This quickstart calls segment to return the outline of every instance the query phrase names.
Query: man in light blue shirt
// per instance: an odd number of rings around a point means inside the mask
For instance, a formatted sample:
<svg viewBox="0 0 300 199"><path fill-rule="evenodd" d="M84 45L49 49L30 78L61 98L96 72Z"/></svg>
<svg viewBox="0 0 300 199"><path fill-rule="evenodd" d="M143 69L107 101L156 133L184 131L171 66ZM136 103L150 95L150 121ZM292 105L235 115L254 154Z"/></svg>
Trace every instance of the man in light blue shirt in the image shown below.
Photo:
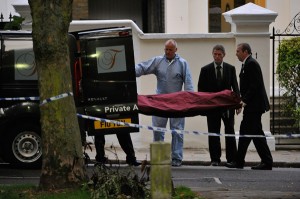
<svg viewBox="0 0 300 199"><path fill-rule="evenodd" d="M154 74L157 79L157 83L156 94L164 94L176 92L181 91L183 86L185 91L194 91L193 87L192 78L190 72L189 66L186 60L182 58L177 54L177 44L175 40L171 39L165 42L165 55L155 57L147 61L139 63L135 67L136 73L136 77L139 77L143 75ZM176 132L172 132L172 166L181 166L183 157L183 134L179 134ZM185 123L185 118L170 118L170 129L175 130L183 130ZM153 126L165 128L168 122L168 118L153 116L152 121ZM154 131L154 141L164 141L164 132Z"/></svg>

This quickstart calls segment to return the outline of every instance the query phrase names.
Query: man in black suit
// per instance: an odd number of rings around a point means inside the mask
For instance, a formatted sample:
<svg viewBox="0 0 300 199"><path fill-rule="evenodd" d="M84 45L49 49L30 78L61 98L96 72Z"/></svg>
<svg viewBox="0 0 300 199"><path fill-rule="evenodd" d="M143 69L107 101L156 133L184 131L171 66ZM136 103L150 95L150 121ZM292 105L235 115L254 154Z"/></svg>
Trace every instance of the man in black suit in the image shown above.
<svg viewBox="0 0 300 199"><path fill-rule="evenodd" d="M231 168L238 168L242 169L244 166L246 153L249 145L252 139L259 156L261 159L261 163L258 165L250 168L256 170L272 170L273 159L265 137L243 137L242 135L260 136L264 136L264 132L262 128L261 118L263 113L267 112L270 108L269 103L264 84L261 68L259 64L251 55L252 54L250 45L247 43L242 43L237 46L236 55L241 62L243 63L239 77L240 77L240 89L242 101L242 105L244 109L243 114L243 118L240 127L240 133L241 137L239 139L237 156L236 163L225 165Z"/></svg>
<svg viewBox="0 0 300 199"><path fill-rule="evenodd" d="M225 48L221 45L215 45L212 51L214 62L211 63L201 68L198 84L198 91L203 92L218 92L227 89L232 90L240 96L237 80L235 67L223 61L225 54ZM221 120L223 121L225 129L225 134L235 135L234 126L234 120L235 110L230 109L224 111L216 110L218 111L211 112L207 115L207 119L208 129L209 133L215 133L220 134ZM219 136L208 136L209 144L209 149L211 161L211 166L219 166L221 162L221 145ZM225 139L226 155L227 163L234 162L237 150L235 138L234 136L227 136Z"/></svg>
<svg viewBox="0 0 300 199"><path fill-rule="evenodd" d="M141 162L136 159L133 145L130 134L125 132L123 133L116 133L117 138L121 147L125 153L126 155L126 163L129 165L137 166L141 165ZM108 158L105 155L105 135L102 133L96 133L95 136L95 140L96 156L95 158L98 163L100 163L104 164L109 162Z"/></svg>

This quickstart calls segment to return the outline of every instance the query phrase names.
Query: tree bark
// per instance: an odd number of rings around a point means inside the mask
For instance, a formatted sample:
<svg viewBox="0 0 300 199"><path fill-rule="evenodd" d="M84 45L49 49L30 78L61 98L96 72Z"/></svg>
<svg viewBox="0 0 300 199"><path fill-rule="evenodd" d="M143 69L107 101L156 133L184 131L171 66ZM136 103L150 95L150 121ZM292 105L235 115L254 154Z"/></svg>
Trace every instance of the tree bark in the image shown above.
<svg viewBox="0 0 300 199"><path fill-rule="evenodd" d="M80 133L74 100L72 96L70 96L57 100L51 101L40 107L43 145L43 159L42 170L39 187L45 189L76 187L80 185L87 177L86 170L84 165L83 156ZM72 0L29 0L32 15L33 45L38 73L38 80L40 97L41 101L68 92L72 92L72 87L68 43L68 31L71 20L72 12Z"/></svg>

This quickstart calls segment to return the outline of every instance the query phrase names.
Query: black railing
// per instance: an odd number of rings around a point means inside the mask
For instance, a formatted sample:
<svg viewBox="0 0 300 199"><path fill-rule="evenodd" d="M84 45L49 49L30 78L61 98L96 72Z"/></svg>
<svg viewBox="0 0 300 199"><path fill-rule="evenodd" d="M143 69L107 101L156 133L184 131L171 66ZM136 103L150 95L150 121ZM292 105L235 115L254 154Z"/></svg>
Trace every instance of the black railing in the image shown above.
<svg viewBox="0 0 300 199"><path fill-rule="evenodd" d="M283 37L285 38L290 37L299 37L300 35L300 13L296 14L285 29L284 31L276 30L275 32L275 28L273 28L272 35L270 38L272 39L272 85L272 92L273 96L272 101L272 116L271 131L275 134L280 134L299 133L300 130L299 125L300 124L296 124L296 126L292 131L294 132L284 132L276 130L275 125L279 125L279 130L281 126L285 124L284 120L276 123L276 119L275 117L276 113L275 109L276 109L275 95L276 97L275 90L275 86L276 72L275 68L276 60L275 62L276 54L276 49L278 53L279 55L280 53L280 43ZM279 109L280 111L281 101L281 92L280 83L278 86L278 94L279 100ZM278 42L278 47L276 48L276 42ZM282 115L279 111L279 118ZM293 125L288 123L287 121L286 125ZM300 144L298 140L299 143L295 144Z"/></svg>
<svg viewBox="0 0 300 199"><path fill-rule="evenodd" d="M10 22L11 22L12 18L13 18L11 14L11 12L9 16L9 21L4 21L4 17L2 13L0 15L0 30L3 30L6 24Z"/></svg>

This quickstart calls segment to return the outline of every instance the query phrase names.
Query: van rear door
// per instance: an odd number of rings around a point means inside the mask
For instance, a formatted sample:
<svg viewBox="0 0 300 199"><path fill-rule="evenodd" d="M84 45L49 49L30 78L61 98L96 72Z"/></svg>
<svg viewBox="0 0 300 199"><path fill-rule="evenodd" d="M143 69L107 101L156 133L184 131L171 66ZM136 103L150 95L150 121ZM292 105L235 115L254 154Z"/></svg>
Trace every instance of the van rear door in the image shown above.
<svg viewBox="0 0 300 199"><path fill-rule="evenodd" d="M118 120L124 122L138 124L137 91L136 85L135 68L133 45L131 28L110 28L77 33L80 41L80 49L82 69L81 89L82 97L82 103L81 105L84 109L86 115L112 120ZM106 134L130 132L138 132L139 128L124 126L106 122L89 120L87 123L87 130L89 135L93 135L96 133L102 133Z"/></svg>

